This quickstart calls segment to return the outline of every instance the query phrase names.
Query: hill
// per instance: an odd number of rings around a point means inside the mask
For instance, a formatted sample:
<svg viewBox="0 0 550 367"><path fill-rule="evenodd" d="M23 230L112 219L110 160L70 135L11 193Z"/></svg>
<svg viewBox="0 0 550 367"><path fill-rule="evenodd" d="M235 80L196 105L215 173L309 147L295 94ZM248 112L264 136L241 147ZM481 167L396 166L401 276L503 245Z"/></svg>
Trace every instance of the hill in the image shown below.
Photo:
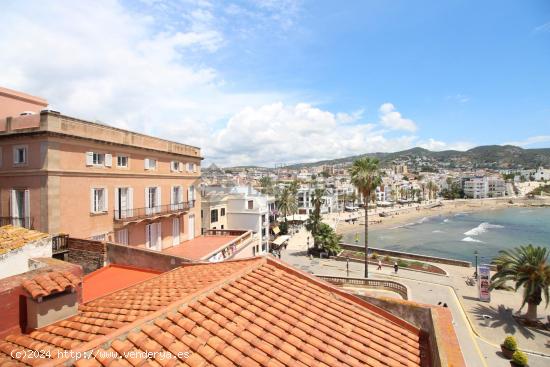
<svg viewBox="0 0 550 367"><path fill-rule="evenodd" d="M444 151L432 151L418 147L402 151L390 153L372 153L309 163L304 163L289 165L288 168L298 168L325 165L344 164L353 162L355 159L366 156L379 158L382 165L386 165L396 162L414 162L419 165L478 168L507 169L526 169L535 168L541 165L546 166L550 166L550 148L528 149L524 149L520 147L508 145L489 145L476 147L465 151L448 150Z"/></svg>

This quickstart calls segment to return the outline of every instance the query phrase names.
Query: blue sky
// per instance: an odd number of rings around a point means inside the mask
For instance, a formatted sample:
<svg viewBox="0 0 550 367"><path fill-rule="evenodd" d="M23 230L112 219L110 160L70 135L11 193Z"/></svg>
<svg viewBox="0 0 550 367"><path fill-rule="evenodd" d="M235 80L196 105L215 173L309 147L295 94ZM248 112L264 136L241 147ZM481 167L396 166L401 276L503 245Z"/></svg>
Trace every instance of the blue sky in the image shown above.
<svg viewBox="0 0 550 367"><path fill-rule="evenodd" d="M550 1L277 1L144 0L139 2L103 0L90 4L61 1L45 10L32 1L6 2L0 20L11 31L0 33L0 48L13 51L0 56L0 85L40 95L62 112L201 146L207 161L225 165L310 161L375 151L391 151L421 146L432 149L465 149L477 145L513 143L527 147L550 147ZM54 25L47 19L59 19Z"/></svg>

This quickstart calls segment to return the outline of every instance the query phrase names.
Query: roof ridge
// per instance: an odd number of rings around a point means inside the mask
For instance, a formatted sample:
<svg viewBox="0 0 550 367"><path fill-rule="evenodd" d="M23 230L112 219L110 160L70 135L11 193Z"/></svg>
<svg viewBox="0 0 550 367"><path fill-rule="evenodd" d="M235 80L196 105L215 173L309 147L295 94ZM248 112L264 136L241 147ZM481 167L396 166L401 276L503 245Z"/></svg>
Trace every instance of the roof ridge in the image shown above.
<svg viewBox="0 0 550 367"><path fill-rule="evenodd" d="M166 315L170 312L190 303L219 289L228 284L233 282L267 263L266 257L257 257L255 258L240 259L233 262L250 261L250 265L236 271L232 274L213 283L204 288L199 290L173 302L163 308L142 317L120 328L113 332L81 344L72 349L75 352L85 352L99 347L103 344L109 344L113 341L130 332L152 322L159 317ZM75 362L73 358L63 358L55 359L44 364L40 367L49 367L67 363L71 361ZM168 272L162 273L159 276L182 268L178 267ZM145 280L148 281L156 278L156 277ZM204 265L204 262L195 265Z"/></svg>

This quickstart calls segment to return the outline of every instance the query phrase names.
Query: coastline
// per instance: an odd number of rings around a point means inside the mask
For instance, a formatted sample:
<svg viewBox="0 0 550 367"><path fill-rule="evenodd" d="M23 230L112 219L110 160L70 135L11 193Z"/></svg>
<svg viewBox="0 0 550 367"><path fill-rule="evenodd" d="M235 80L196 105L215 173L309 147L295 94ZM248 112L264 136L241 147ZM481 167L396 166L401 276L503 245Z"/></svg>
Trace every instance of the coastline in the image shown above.
<svg viewBox="0 0 550 367"><path fill-rule="evenodd" d="M518 198L501 198L497 199L464 199L448 201L440 201L440 206L430 208L428 205L403 206L398 208L380 208L369 211L369 229L385 229L417 221L425 217L430 217L442 215L450 215L461 213L502 209L512 207L520 207L541 206L550 205L550 201L546 200L538 200ZM354 233L363 229L364 223L364 214L362 209L355 213L335 213L326 216L326 222L336 227L337 234L343 234ZM352 217L359 217L355 224L345 222L346 219ZM388 213L387 217L381 217L379 213Z"/></svg>

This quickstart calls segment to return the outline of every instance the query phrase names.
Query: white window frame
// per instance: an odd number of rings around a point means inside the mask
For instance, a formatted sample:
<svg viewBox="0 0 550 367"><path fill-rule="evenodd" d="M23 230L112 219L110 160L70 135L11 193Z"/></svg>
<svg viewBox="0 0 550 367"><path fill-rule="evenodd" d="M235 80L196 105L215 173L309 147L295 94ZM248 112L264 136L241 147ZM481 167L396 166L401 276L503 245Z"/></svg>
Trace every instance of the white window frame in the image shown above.
<svg viewBox="0 0 550 367"><path fill-rule="evenodd" d="M153 171L157 169L158 164L158 160L153 158L145 158L144 162L145 168L145 170L151 170ZM154 165L150 164L154 161Z"/></svg>
<svg viewBox="0 0 550 367"><path fill-rule="evenodd" d="M170 162L170 168L171 172L179 172L180 170L180 166L181 166L179 161L176 161L174 160Z"/></svg>
<svg viewBox="0 0 550 367"><path fill-rule="evenodd" d="M91 187L90 208L90 212L93 214L99 214L108 212L108 191L106 187L93 187L92 189ZM100 191L98 190L103 190L103 204L102 208L99 207L97 202L96 199L96 191Z"/></svg>
<svg viewBox="0 0 550 367"><path fill-rule="evenodd" d="M116 159L117 157L116 165L117 163L117 168L129 168L129 155L117 154ZM122 159L120 158L125 158L126 160L126 164L124 165L120 165L120 163L119 159Z"/></svg>
<svg viewBox="0 0 550 367"><path fill-rule="evenodd" d="M16 145L14 146L13 147L13 164L16 166L26 165L28 162L28 145ZM19 158L18 150L23 150L23 154L24 158L23 161L16 161L16 158Z"/></svg>

